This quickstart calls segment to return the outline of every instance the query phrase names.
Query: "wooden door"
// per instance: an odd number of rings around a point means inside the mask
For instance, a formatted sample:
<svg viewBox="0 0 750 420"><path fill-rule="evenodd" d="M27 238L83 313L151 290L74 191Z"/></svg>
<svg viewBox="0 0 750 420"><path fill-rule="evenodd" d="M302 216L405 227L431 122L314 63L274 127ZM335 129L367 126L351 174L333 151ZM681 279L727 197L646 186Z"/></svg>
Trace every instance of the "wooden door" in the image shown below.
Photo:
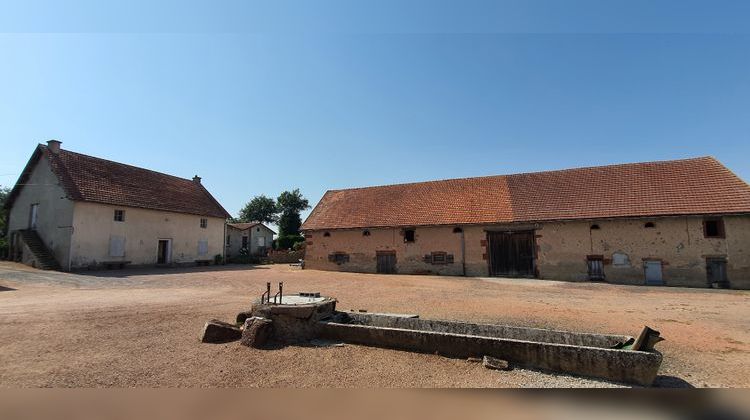
<svg viewBox="0 0 750 420"><path fill-rule="evenodd" d="M706 261L706 266L707 278L709 286L711 286L715 284L720 287L724 287L728 286L728 281L726 271L726 260L722 258L708 258Z"/></svg>
<svg viewBox="0 0 750 420"><path fill-rule="evenodd" d="M663 285L662 270L662 261L645 261L644 264L645 275L646 285Z"/></svg>
<svg viewBox="0 0 750 420"><path fill-rule="evenodd" d="M534 231L512 231L510 232L488 232L487 236L488 240L488 251L489 271L491 276L514 277L534 277L535 256L534 251Z"/></svg>
<svg viewBox="0 0 750 420"><path fill-rule="evenodd" d="M386 274L392 274L396 273L396 256L395 252L376 252L376 269L377 273Z"/></svg>

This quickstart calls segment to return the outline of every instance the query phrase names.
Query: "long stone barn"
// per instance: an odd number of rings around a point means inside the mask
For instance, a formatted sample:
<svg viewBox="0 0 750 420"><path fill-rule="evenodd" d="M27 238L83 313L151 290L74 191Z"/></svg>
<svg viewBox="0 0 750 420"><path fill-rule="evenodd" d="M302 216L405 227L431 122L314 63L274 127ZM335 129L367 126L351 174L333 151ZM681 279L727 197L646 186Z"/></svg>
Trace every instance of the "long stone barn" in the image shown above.
<svg viewBox="0 0 750 420"><path fill-rule="evenodd" d="M446 180L327 191L302 226L306 241L305 268L354 272L519 277L576 281L603 281L619 284L750 288L750 186L711 156L691 159L617 165L520 174Z"/></svg>

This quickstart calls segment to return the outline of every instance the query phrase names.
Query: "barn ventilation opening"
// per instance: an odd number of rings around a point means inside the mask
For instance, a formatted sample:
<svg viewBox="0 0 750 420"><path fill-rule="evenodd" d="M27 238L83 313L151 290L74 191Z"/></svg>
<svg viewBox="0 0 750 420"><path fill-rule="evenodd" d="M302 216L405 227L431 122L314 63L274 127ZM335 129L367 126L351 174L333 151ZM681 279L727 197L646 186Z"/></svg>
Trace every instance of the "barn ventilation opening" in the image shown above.
<svg viewBox="0 0 750 420"><path fill-rule="evenodd" d="M404 232L404 242L411 243L411 242L415 242L415 230L413 229L406 229Z"/></svg>
<svg viewBox="0 0 750 420"><path fill-rule="evenodd" d="M602 255L587 255L588 275L589 281L602 281L605 279L604 268L604 261Z"/></svg>

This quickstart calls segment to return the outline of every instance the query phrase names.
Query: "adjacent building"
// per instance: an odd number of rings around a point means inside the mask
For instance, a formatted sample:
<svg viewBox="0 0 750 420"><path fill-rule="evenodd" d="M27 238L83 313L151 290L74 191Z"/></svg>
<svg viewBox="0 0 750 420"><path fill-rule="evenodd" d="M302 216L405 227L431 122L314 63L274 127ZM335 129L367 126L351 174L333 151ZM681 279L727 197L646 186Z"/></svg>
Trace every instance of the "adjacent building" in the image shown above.
<svg viewBox="0 0 750 420"><path fill-rule="evenodd" d="M266 255L272 244L275 232L260 222L252 222L250 223L228 223L226 235L226 255L228 259L242 255L245 251L241 250L246 250L246 255L262 256Z"/></svg>
<svg viewBox="0 0 750 420"><path fill-rule="evenodd" d="M750 186L712 157L630 164L508 175L458 179L327 191L302 226L306 239L305 268L376 273L399 273L518 277L680 286L750 288Z"/></svg>
<svg viewBox="0 0 750 420"><path fill-rule="evenodd" d="M37 267L70 270L100 266L193 264L211 262L216 255L224 255L225 220L230 216L201 183L201 178L186 179L61 149L60 141L52 140L45 145L38 145L9 196L6 207L10 209L8 227L11 246L11 258Z"/></svg>

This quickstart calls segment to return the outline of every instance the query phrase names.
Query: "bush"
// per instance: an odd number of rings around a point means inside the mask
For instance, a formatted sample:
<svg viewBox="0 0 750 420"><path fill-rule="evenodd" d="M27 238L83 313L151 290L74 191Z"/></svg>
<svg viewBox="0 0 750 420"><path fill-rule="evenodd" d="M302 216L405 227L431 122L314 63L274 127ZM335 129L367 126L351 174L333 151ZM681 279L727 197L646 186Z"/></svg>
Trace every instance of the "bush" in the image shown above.
<svg viewBox="0 0 750 420"><path fill-rule="evenodd" d="M304 241L300 242L295 242L292 247L292 250L295 251L304 250L306 246L306 242Z"/></svg>
<svg viewBox="0 0 750 420"><path fill-rule="evenodd" d="M286 249L284 250L292 249L296 243L304 242L304 237L297 235L288 235L286 236L280 236L276 241L276 249Z"/></svg>
<svg viewBox="0 0 750 420"><path fill-rule="evenodd" d="M220 254L216 254L214 257L214 263L215 265L219 265L222 264L223 260L223 256Z"/></svg>

